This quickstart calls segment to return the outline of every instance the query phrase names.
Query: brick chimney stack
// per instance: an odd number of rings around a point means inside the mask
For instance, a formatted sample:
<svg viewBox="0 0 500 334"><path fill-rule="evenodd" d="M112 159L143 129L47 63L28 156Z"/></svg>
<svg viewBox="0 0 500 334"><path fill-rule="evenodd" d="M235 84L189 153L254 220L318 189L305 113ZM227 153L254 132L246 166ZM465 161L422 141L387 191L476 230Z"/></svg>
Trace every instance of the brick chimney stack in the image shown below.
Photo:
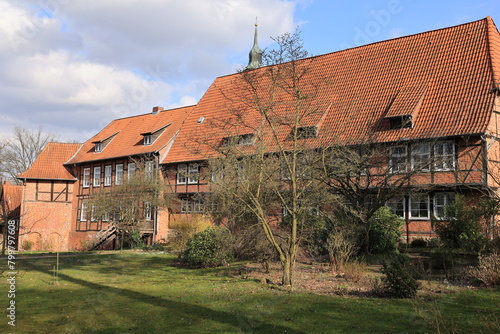
<svg viewBox="0 0 500 334"><path fill-rule="evenodd" d="M159 106L156 106L152 108L152 114L157 114L162 111L164 111L164 108Z"/></svg>

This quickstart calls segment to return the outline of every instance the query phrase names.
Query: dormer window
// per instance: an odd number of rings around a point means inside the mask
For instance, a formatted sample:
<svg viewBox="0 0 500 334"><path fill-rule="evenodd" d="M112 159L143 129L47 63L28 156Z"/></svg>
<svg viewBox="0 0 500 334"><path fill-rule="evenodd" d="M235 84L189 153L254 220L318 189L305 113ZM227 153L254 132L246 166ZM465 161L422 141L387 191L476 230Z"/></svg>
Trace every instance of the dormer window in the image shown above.
<svg viewBox="0 0 500 334"><path fill-rule="evenodd" d="M231 146L233 145L238 146L253 145L254 143L254 135L255 134L251 133L250 134L246 134L227 137L226 137L222 139L222 145L225 146Z"/></svg>
<svg viewBox="0 0 500 334"><path fill-rule="evenodd" d="M141 134L143 137L143 145L145 146L152 145L162 134L165 130L166 128L170 126L170 124L168 124L154 131L142 133Z"/></svg>
<svg viewBox="0 0 500 334"><path fill-rule="evenodd" d="M318 127L314 125L315 126L310 126L298 127L296 130L297 139L303 139L316 138L318 135ZM293 133L292 131L292 135L293 137Z"/></svg>
<svg viewBox="0 0 500 334"><path fill-rule="evenodd" d="M403 115L405 116L394 117L390 118L390 129L396 129L413 128L413 124L412 120L411 115Z"/></svg>
<svg viewBox="0 0 500 334"><path fill-rule="evenodd" d="M95 144L94 145L94 151L95 153L99 153L103 151L112 140L118 133L118 131L110 136L106 137L103 140L103 136L101 136L91 143Z"/></svg>

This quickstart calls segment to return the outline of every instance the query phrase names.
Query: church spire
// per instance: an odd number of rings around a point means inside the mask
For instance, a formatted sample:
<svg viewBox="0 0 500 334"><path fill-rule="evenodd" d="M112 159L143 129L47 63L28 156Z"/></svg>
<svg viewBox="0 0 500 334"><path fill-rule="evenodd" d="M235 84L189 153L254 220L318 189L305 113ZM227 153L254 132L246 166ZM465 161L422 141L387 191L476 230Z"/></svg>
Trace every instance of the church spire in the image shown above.
<svg viewBox="0 0 500 334"><path fill-rule="evenodd" d="M258 44L258 33L257 29L258 25L256 21L255 26L254 39L254 43L252 48L249 54L249 62L246 68L246 70L250 70L258 68L262 66L262 52L259 47Z"/></svg>

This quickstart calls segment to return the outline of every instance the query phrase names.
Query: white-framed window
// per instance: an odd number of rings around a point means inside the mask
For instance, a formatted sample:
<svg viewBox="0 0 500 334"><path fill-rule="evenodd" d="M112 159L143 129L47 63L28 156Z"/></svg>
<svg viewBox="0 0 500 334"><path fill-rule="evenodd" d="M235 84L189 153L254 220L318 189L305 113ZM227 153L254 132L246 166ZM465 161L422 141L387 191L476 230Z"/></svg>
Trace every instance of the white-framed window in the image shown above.
<svg viewBox="0 0 500 334"><path fill-rule="evenodd" d="M405 200L404 196L396 196L387 201L385 205L390 208L392 212L401 218L405 219L406 215L406 207Z"/></svg>
<svg viewBox="0 0 500 334"><path fill-rule="evenodd" d="M97 217L95 216L95 212L96 208L95 205L92 205L91 208L91 216L90 220L93 222L97 221Z"/></svg>
<svg viewBox="0 0 500 334"><path fill-rule="evenodd" d="M104 222L108 222L110 219L110 214L111 213L107 212L103 214L101 220Z"/></svg>
<svg viewBox="0 0 500 334"><path fill-rule="evenodd" d="M312 179L312 169L309 163L306 155L299 152L296 156L295 173L298 178L305 179ZM280 160L280 168L281 180L286 181L291 180L290 173L289 169L284 157ZM292 159L292 156L288 156L287 159Z"/></svg>
<svg viewBox="0 0 500 334"><path fill-rule="evenodd" d="M101 168L100 166L96 166L95 168L94 166L93 183L93 187L100 187L101 181Z"/></svg>
<svg viewBox="0 0 500 334"><path fill-rule="evenodd" d="M145 146L147 145L151 145L152 143L152 134L146 134L148 135L144 135L144 137L143 142Z"/></svg>
<svg viewBox="0 0 500 334"><path fill-rule="evenodd" d="M116 166L115 183L117 185L121 185L123 182L123 164L117 164Z"/></svg>
<svg viewBox="0 0 500 334"><path fill-rule="evenodd" d="M433 145L434 153L434 168L436 171L440 171L453 170L455 167L455 143L452 141L445 141L443 142L438 142Z"/></svg>
<svg viewBox="0 0 500 334"><path fill-rule="evenodd" d="M111 186L112 180L112 165L107 165L105 166L104 175L104 186Z"/></svg>
<svg viewBox="0 0 500 334"><path fill-rule="evenodd" d="M90 168L84 168L83 171L83 176L82 185L85 189L86 188L90 187Z"/></svg>
<svg viewBox="0 0 500 334"><path fill-rule="evenodd" d="M114 215L114 220L117 221L122 221L123 219L122 207L120 206L115 210Z"/></svg>
<svg viewBox="0 0 500 334"><path fill-rule="evenodd" d="M154 176L153 175L155 163L153 160L150 160L145 162L145 173L147 178L150 179Z"/></svg>
<svg viewBox="0 0 500 334"><path fill-rule="evenodd" d="M81 205L80 214L80 221L87 221L88 210L88 206L86 202L82 201Z"/></svg>
<svg viewBox="0 0 500 334"><path fill-rule="evenodd" d="M222 167L220 167L214 170L211 170L211 181L215 183L220 182L224 180L224 168Z"/></svg>
<svg viewBox="0 0 500 334"><path fill-rule="evenodd" d="M181 199L181 204L180 209L181 213L200 213L204 212L205 207L202 201L198 200L195 200L191 198L185 198Z"/></svg>
<svg viewBox="0 0 500 334"><path fill-rule="evenodd" d="M187 164L181 164L177 166L177 184L197 184L199 179L199 164L197 163L191 163Z"/></svg>
<svg viewBox="0 0 500 334"><path fill-rule="evenodd" d="M95 153L98 153L102 151L102 142L96 142L95 145L95 150L94 148Z"/></svg>
<svg viewBox="0 0 500 334"><path fill-rule="evenodd" d="M238 182L246 182L247 178L246 173L246 169L244 165L245 164L239 163L237 165L237 174Z"/></svg>
<svg viewBox="0 0 500 334"><path fill-rule="evenodd" d="M430 219L430 208L429 210L430 205L429 196L427 195L413 195L415 196L410 196L409 201L409 213L411 219Z"/></svg>
<svg viewBox="0 0 500 334"><path fill-rule="evenodd" d="M430 170L431 148L429 143L422 143L413 145L411 152L411 164L412 170L426 172Z"/></svg>
<svg viewBox="0 0 500 334"><path fill-rule="evenodd" d="M433 202L434 206L433 211L435 217L439 219L441 219L445 218L446 214L446 206L451 204L454 203L455 199L455 193L451 192L442 192L438 193L435 193Z"/></svg>
<svg viewBox="0 0 500 334"><path fill-rule="evenodd" d="M190 163L188 166L188 183L190 184L194 184L198 183L199 175L199 164L197 163Z"/></svg>
<svg viewBox="0 0 500 334"><path fill-rule="evenodd" d="M187 164L181 164L177 166L177 184L186 184L187 180Z"/></svg>
<svg viewBox="0 0 500 334"><path fill-rule="evenodd" d="M129 179L135 176L136 172L136 164L132 162L130 163L128 163L127 169L128 167L127 176Z"/></svg>
<svg viewBox="0 0 500 334"><path fill-rule="evenodd" d="M250 134L245 134L232 136L223 138L222 143L225 146L238 146L253 145L254 143L254 134L252 133L248 133Z"/></svg>
<svg viewBox="0 0 500 334"><path fill-rule="evenodd" d="M152 207L150 202L144 202L144 219L147 220L151 220L152 218Z"/></svg>
<svg viewBox="0 0 500 334"><path fill-rule="evenodd" d="M390 157L389 161L390 171L392 173L405 173L407 170L407 146L395 146L397 147L392 147L390 150Z"/></svg>

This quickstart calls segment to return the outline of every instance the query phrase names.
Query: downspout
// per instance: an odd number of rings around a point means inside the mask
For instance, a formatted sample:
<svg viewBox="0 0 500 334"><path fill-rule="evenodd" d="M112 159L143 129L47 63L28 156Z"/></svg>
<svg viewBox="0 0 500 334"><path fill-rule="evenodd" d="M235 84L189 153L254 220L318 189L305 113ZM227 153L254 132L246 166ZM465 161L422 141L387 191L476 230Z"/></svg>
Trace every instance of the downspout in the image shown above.
<svg viewBox="0 0 500 334"><path fill-rule="evenodd" d="M488 165L489 159L488 160L489 154L489 146L487 140L487 136L485 135L481 135L482 144L483 148L483 162L482 160L483 166L482 170L483 172L483 180L485 188L489 196L494 195L495 192L492 189L489 184L489 163Z"/></svg>
<svg viewBox="0 0 500 334"><path fill-rule="evenodd" d="M26 188L27 180L28 179L24 178L23 185L23 200L21 206L21 210L19 219L18 234L18 250L21 250L21 244L22 246L21 240L21 236L24 234L20 233L21 231L21 226L24 226L25 207L26 197Z"/></svg>
<svg viewBox="0 0 500 334"><path fill-rule="evenodd" d="M153 234L152 243L154 244L158 231L157 233L158 217L158 207L156 207L156 208L153 212ZM158 174L159 170L159 157L157 154L155 157L155 169L157 172ZM155 177L157 178L159 177L156 173ZM159 196L159 194L154 195L157 196Z"/></svg>

